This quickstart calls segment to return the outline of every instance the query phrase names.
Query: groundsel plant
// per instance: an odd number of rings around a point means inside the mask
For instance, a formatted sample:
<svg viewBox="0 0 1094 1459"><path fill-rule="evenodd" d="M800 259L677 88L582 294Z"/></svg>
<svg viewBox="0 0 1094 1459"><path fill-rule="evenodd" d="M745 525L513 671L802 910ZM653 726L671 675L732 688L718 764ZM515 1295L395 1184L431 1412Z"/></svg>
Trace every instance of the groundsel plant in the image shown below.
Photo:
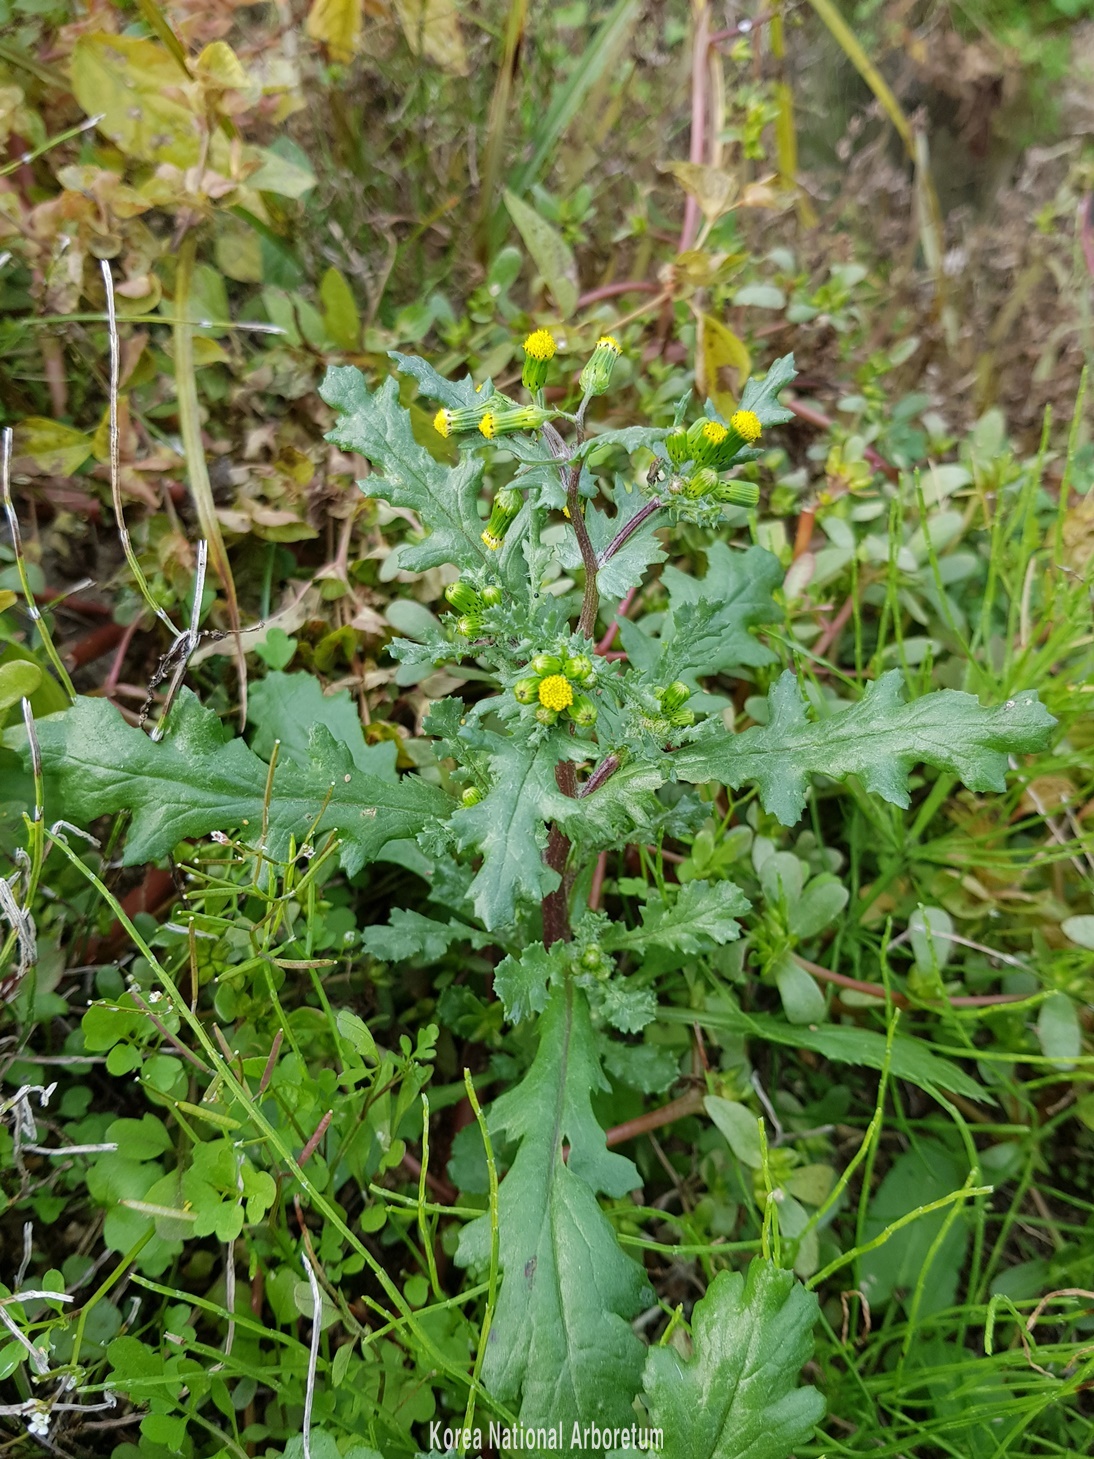
<svg viewBox="0 0 1094 1459"><path fill-rule="evenodd" d="M158 744L100 699L85 699L36 726L49 815L81 822L124 809L130 813L124 856L131 864L168 856L179 841L233 832L265 859L292 859L302 845L321 844L351 874L407 845L430 885L425 914L399 909L361 939L380 958L428 963L453 944L497 948L492 992L535 1052L524 1075L470 1130L491 1169L489 1205L461 1228L456 1260L486 1297L477 1352L465 1375L466 1401L428 1446L586 1449L590 1427L620 1453L649 1446L656 1431L670 1454L780 1459L807 1439L823 1408L818 1394L797 1384L809 1353L817 1300L794 1276L804 1244L837 1196L810 1217L779 1188L785 1171L768 1157L763 1126L737 1101L716 1104L751 1151L763 1215L763 1248L744 1273L720 1271L691 1315L691 1359L667 1345L647 1348L634 1319L656 1309L643 1267L627 1252L600 1197L626 1204L641 1182L634 1163L609 1149L592 1101L651 1025L690 1010L658 1007L657 973L736 942L750 900L724 873L671 881L660 871L637 890L641 923L631 927L600 909L601 853L694 838L715 796L747 786L771 826L799 821L814 777L857 779L856 791L908 806L910 771L927 761L977 790L1002 790L1009 756L1044 744L1053 722L1031 692L990 707L950 689L905 704L903 674L888 672L852 700L823 699L755 631L780 620L780 562L747 539L758 490L738 469L761 456L765 434L792 418L777 397L795 376L790 356L747 384L728 421L708 402L693 420L685 398L672 428L591 429L590 406L610 389L622 347L607 333L598 340L569 399L557 378L556 339L541 327L525 340L521 400L482 382L446 380L423 360L394 354L395 372L372 391L356 367L331 367L320 392L338 416L329 440L371 463L361 488L421 525L397 550L402 572L443 571L449 611L416 638L393 641L400 685L419 683L447 665L465 691L432 704L416 772L399 775L341 744L323 722L265 759L183 689ZM844 904L794 914L790 870L775 860L760 883L774 960ZM705 577L667 561L674 527L707 529ZM776 978L790 1022L824 1018L824 996ZM460 1361L436 1356L396 1289L373 1267L405 1330L453 1379ZM399 375L432 403L424 440L415 435ZM751 724L738 721L729 685L768 689L748 699ZM243 1091L236 1103L260 1142L269 1136ZM304 1183L301 1193L329 1223L333 1211ZM498 1184L493 1149L504 1150L508 1168ZM194 1020L209 1061L220 1056ZM233 1090L231 1068L211 1063Z"/></svg>

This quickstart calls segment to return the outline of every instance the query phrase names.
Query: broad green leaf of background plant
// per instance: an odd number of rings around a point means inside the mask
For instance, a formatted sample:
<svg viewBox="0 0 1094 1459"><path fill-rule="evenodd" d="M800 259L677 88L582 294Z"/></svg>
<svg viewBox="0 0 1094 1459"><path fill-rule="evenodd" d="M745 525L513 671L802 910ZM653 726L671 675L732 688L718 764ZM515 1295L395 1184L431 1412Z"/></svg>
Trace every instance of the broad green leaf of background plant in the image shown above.
<svg viewBox="0 0 1094 1459"><path fill-rule="evenodd" d="M540 1042L535 1059L523 1083L497 1100L488 1115L491 1132L519 1142L519 1151L499 1190L500 1261L504 1274L482 1376L487 1388L504 1403L521 1396L520 1419L525 1426L560 1424L568 1436L575 1421L628 1426L635 1416L631 1403L640 1386L644 1349L629 1323L651 1297L641 1268L622 1252L595 1196L597 1191L619 1199L641 1183L632 1162L609 1151L591 1108L591 1092L606 1087L596 1055L593 1029L583 994L571 986L555 989L539 1024ZM462 1230L457 1259L462 1265L484 1265L490 1252L490 1217L483 1216Z"/></svg>
<svg viewBox="0 0 1094 1459"><path fill-rule="evenodd" d="M506 189L504 200L509 213L539 272L550 289L562 319L568 318L576 307L578 296L577 268L573 254L559 232L530 205Z"/></svg>
<svg viewBox="0 0 1094 1459"><path fill-rule="evenodd" d="M676 777L693 782L717 781L737 789L746 782L758 784L763 805L787 826L796 823L804 807L809 775L823 774L838 779L855 773L867 790L903 808L911 804L906 781L913 766L922 762L956 773L971 790L1003 792L1009 754L1042 749L1055 722L1032 692L1024 691L1001 706L983 708L973 696L949 689L930 694L908 704L902 703L903 673L894 669L869 685L861 701L834 716L810 722L801 686L792 672L786 671L769 692L770 722L737 735L713 738L671 756Z"/></svg>
<svg viewBox="0 0 1094 1459"><path fill-rule="evenodd" d="M364 455L378 471L359 484L366 493L417 513L430 535L421 544L401 546L400 567L415 572L450 562L462 567L480 566L490 555L481 540L482 524L477 507L481 487L482 461L471 455L463 455L455 469L439 463L414 439L408 411L400 405L398 383L392 376L375 392L370 392L360 371L351 366L329 368L319 391L323 399L342 414L326 438L342 449Z"/></svg>
<svg viewBox="0 0 1094 1459"><path fill-rule="evenodd" d="M468 71L468 60L460 26L458 5L452 0L390 0L411 52L419 55L444 70L464 77Z"/></svg>
<svg viewBox="0 0 1094 1459"><path fill-rule="evenodd" d="M732 414L739 391L751 374L751 357L743 341L719 320L709 315L701 315L698 320L697 363L697 388L711 399L723 415ZM735 370L735 383L729 390L722 385L720 372L723 368Z"/></svg>
<svg viewBox="0 0 1094 1459"><path fill-rule="evenodd" d="M88 116L103 114L97 126L125 155L145 162L170 163L182 169L195 165L208 145L214 167L227 161L227 140L214 131L205 139L197 116L185 99L188 75L166 48L153 41L130 36L96 33L80 36L73 50L71 66L73 93Z"/></svg>
<svg viewBox="0 0 1094 1459"><path fill-rule="evenodd" d="M643 1397L651 1426L662 1429L666 1459L785 1459L794 1447L807 1441L824 1413L824 1400L814 1387L797 1387L802 1367L813 1352L812 1329L818 1314L817 1298L797 1282L792 1273L756 1257L744 1273L720 1271L692 1315L693 1358L685 1360L671 1347L653 1347L647 1355Z"/></svg>
<svg viewBox="0 0 1094 1459"><path fill-rule="evenodd" d="M953 1154L936 1140L920 1139L912 1148L897 1157L870 1202L863 1235L867 1242L895 1221L926 1204L960 1190L966 1173ZM897 1290L911 1293L924 1271L924 1264L949 1212L942 1210L925 1216L897 1230L883 1245L860 1256L856 1264L856 1282L874 1309L886 1304ZM920 1315L947 1309L954 1301L969 1234L964 1214L959 1212L943 1239L925 1276Z"/></svg>
<svg viewBox="0 0 1094 1459"><path fill-rule="evenodd" d="M46 779L46 817L86 825L99 816L129 809L132 814L123 860L128 866L163 857L182 839L205 836L214 831L239 830L245 840L255 844L261 839L268 766L240 739L226 739L219 718L184 688L174 708L168 733L160 744L127 723L106 700L80 697L69 711L40 722L37 729ZM292 834L300 841L318 817L317 838L334 831L342 840L341 862L351 875L377 856L389 841L415 836L426 821L446 813L452 802L444 792L412 776L394 782L358 769L346 747L335 742L321 723L312 729L308 764L279 764L274 776L267 841L272 856L284 855Z"/></svg>

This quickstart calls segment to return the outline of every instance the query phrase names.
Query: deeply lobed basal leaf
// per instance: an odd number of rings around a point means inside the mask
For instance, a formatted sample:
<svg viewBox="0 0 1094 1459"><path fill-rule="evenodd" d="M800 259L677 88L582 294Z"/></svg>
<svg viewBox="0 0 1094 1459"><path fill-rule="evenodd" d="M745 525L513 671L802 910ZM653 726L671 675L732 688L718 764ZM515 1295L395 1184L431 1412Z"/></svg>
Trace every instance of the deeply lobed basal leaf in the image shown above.
<svg viewBox="0 0 1094 1459"><path fill-rule="evenodd" d="M166 856L180 840L237 829L245 840L256 844L261 837L269 768L240 738L226 740L218 717L184 688L174 708L168 732L160 744L132 726L104 699L79 698L69 711L40 721L37 730L46 780L46 816L85 825L100 816L128 809L132 814L123 860L130 865ZM387 842L416 835L424 824L447 811L450 797L416 777L389 780L360 769L345 746L335 742L323 725L312 727L307 765L286 760L275 769L268 810L267 848L272 856L285 855L291 835L301 841L315 822L317 836L333 831L342 839L341 861L351 874L380 854Z"/></svg>
<svg viewBox="0 0 1094 1459"><path fill-rule="evenodd" d="M665 757L659 764L638 763L613 776L589 801L624 799L655 788L670 777L694 783L719 782L733 788L755 782L764 807L786 825L794 825L803 811L810 776L823 775L838 779L857 774L868 790L899 806L909 806L908 775L915 765L922 762L953 772L972 790L1004 791L1009 754L1043 748L1056 721L1041 705L1035 692L1025 691L1000 706L985 708L971 695L945 689L904 704L902 672L894 669L869 685L861 701L834 716L810 720L802 689L793 673L785 671L769 692L770 721L736 736L715 734Z"/></svg>
<svg viewBox="0 0 1094 1459"><path fill-rule="evenodd" d="M650 1426L664 1432L663 1454L670 1459L786 1459L792 1448L808 1439L824 1411L824 1401L814 1387L797 1388L800 1371L812 1352L812 1328L818 1312L817 1298L794 1280L793 1274L757 1257L744 1274L720 1271L692 1314L694 1356L688 1362L670 1347L651 1348L645 1365L644 1396Z"/></svg>
<svg viewBox="0 0 1094 1459"><path fill-rule="evenodd" d="M640 1183L632 1162L609 1151L591 1108L591 1092L604 1086L587 1005L582 993L569 984L553 991L539 1025L540 1043L525 1081L497 1101L490 1112L490 1129L520 1143L518 1153L501 1186L499 1199L500 1263L504 1274L482 1376L490 1391L506 1403L521 1397L520 1417L524 1426L558 1425L568 1439L575 1422L627 1426L634 1420L633 1399L639 1388L644 1349L629 1323L651 1297L641 1268L622 1252L595 1196L596 1191L620 1198ZM463 1229L457 1259L462 1265L485 1263L491 1246L488 1215Z"/></svg>

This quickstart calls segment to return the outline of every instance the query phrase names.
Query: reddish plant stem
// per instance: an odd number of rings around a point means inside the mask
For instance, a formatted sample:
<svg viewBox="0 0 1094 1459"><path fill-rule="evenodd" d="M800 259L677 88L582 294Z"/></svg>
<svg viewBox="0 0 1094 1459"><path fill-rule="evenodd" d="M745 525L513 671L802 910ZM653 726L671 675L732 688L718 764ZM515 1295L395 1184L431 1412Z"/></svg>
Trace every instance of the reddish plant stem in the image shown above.
<svg viewBox="0 0 1094 1459"><path fill-rule="evenodd" d="M607 859L607 850L599 853L594 869L589 893L588 906L590 910L598 910L600 906L606 873Z"/></svg>
<svg viewBox="0 0 1094 1459"><path fill-rule="evenodd" d="M133 639L142 622L139 613L126 628L120 641L110 670L104 682L102 691L105 697L112 697L115 692L125 660Z"/></svg>
<svg viewBox="0 0 1094 1459"><path fill-rule="evenodd" d="M630 538L663 504L660 498L653 497L619 531L605 549L600 560L601 565L607 562L618 553Z"/></svg>
<svg viewBox="0 0 1094 1459"><path fill-rule="evenodd" d="M705 144L707 101L707 62L710 32L708 5L704 0L693 6L694 26L691 81L691 126L689 159L692 164L702 164L705 159ZM677 250L682 254L693 247L698 231L700 214L698 201L689 191L686 199L684 219Z"/></svg>
<svg viewBox="0 0 1094 1459"><path fill-rule="evenodd" d="M783 404L800 418L824 430L831 429L834 423L832 419L819 410L794 398L784 395ZM891 481L895 483L899 480L899 470L888 462L871 446L865 446L864 455L873 467L880 471Z"/></svg>
<svg viewBox="0 0 1094 1459"><path fill-rule="evenodd" d="M302 1167L318 1147L330 1124L333 1116L333 1110L328 1110L321 1119L315 1131L304 1146L297 1164Z"/></svg>
<svg viewBox="0 0 1094 1459"><path fill-rule="evenodd" d="M620 761L617 755L609 754L599 765L577 793L579 797L584 797L594 793L611 777L619 767Z"/></svg>
<svg viewBox="0 0 1094 1459"><path fill-rule="evenodd" d="M544 946L549 949L556 941L569 940L571 936L568 907L569 893L569 880L566 874L566 866L570 849L570 842L556 822L550 828L545 858L546 864L560 876L559 886L542 899L543 936ZM577 796L576 770L572 762L564 759L555 766L556 783L563 794L572 798Z"/></svg>
<svg viewBox="0 0 1094 1459"><path fill-rule="evenodd" d="M1087 194L1081 202L1079 207L1080 221L1080 239L1085 263L1090 276L1094 279L1094 194Z"/></svg>
<svg viewBox="0 0 1094 1459"><path fill-rule="evenodd" d="M458 1192L446 1178L434 1175L432 1171L427 1171L425 1178L427 1186L442 1204L454 1205L458 1198ZM417 1182L421 1177L422 1169L421 1161L414 1155L408 1151L404 1154L401 1164Z"/></svg>
<svg viewBox="0 0 1094 1459"><path fill-rule="evenodd" d="M811 504L804 507L798 518L792 557L795 562L807 552L811 541L815 523L816 505Z"/></svg>
<svg viewBox="0 0 1094 1459"><path fill-rule="evenodd" d="M585 582L582 608L577 629L587 638L592 638L595 630L599 604L599 594L597 584L598 559L586 526L578 493L580 474L580 463L575 463L571 469L567 489L567 504L580 552L585 573Z"/></svg>
<svg viewBox="0 0 1094 1459"><path fill-rule="evenodd" d="M107 622L90 631L79 639L66 651L64 656L67 668L76 669L94 661L107 653L116 646L125 634L125 626L112 622Z"/></svg>
<svg viewBox="0 0 1094 1459"><path fill-rule="evenodd" d="M77 596L67 594L64 590L46 587L34 595L37 604L49 604L60 601L59 606L89 617L112 618L112 610L107 604Z"/></svg>
<svg viewBox="0 0 1094 1459"><path fill-rule="evenodd" d="M612 647L620 626L621 621L628 615L637 595L638 589L636 585L628 591L620 603L613 621L596 647L595 652L599 655L605 655Z"/></svg>
<svg viewBox="0 0 1094 1459"><path fill-rule="evenodd" d="M896 1007L905 1008L912 1006L911 1001L906 995L895 990L887 990L881 985L861 981L836 973L793 953L795 961L819 980L828 982L891 1003ZM1028 998L1028 994L999 994L995 995L961 995L946 998L946 1002L955 1007L988 1007L1023 1001Z"/></svg>
<svg viewBox="0 0 1094 1459"><path fill-rule="evenodd" d="M814 646L813 651L817 656L824 656L832 645L837 639L853 613L854 605L854 595L849 595L833 619L829 622Z"/></svg>
<svg viewBox="0 0 1094 1459"><path fill-rule="evenodd" d="M258 1092L260 1096L265 1092L271 1080L282 1044L284 1035L283 1029L279 1028L276 1032L264 1070L260 1080Z"/></svg>
<svg viewBox="0 0 1094 1459"><path fill-rule="evenodd" d="M703 1111L703 1091L697 1088L689 1091L666 1105L609 1129L605 1135L607 1147L611 1147L641 1136L669 1124Z"/></svg>

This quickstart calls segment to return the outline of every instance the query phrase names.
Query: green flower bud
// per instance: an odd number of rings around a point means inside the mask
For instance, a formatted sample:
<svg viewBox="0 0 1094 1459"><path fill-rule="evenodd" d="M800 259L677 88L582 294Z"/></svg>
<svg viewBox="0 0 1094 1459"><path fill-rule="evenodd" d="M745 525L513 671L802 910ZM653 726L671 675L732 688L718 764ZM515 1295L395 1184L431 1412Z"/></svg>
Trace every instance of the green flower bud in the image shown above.
<svg viewBox="0 0 1094 1459"><path fill-rule="evenodd" d="M488 440L504 435L522 431L536 430L555 416L556 412L536 406L518 406L511 408L503 408L487 409L478 422L478 430Z"/></svg>
<svg viewBox="0 0 1094 1459"><path fill-rule="evenodd" d="M499 607L504 600L504 592L500 585L496 584L489 584L481 590L481 597L484 604L488 607Z"/></svg>
<svg viewBox="0 0 1094 1459"><path fill-rule="evenodd" d="M473 587L461 580L450 584L446 587L444 595L449 604L460 613L467 614L473 614L480 611L483 605L480 596Z"/></svg>
<svg viewBox="0 0 1094 1459"><path fill-rule="evenodd" d="M692 499L697 499L715 490L720 482L716 472L711 467L698 467L685 482L684 491L687 496Z"/></svg>
<svg viewBox="0 0 1094 1459"><path fill-rule="evenodd" d="M691 691L687 684L682 681L674 681L671 685L656 691L662 709L667 713L672 713L682 707L690 697Z"/></svg>
<svg viewBox="0 0 1094 1459"><path fill-rule="evenodd" d="M589 727L595 724L598 714L597 707L588 695L579 695L573 701L568 710L571 719L580 726Z"/></svg>
<svg viewBox="0 0 1094 1459"><path fill-rule="evenodd" d="M581 654L566 658L562 671L568 678L583 682L593 674L594 666L591 659L587 655Z"/></svg>
<svg viewBox="0 0 1094 1459"><path fill-rule="evenodd" d="M462 791L460 798L463 806L469 808L479 803L483 798L482 793L476 786L469 786Z"/></svg>
<svg viewBox="0 0 1094 1459"><path fill-rule="evenodd" d="M506 531L519 512L523 503L522 493L514 488L501 488L495 497L490 517L486 528L481 535L483 543L492 551L498 551L503 543Z"/></svg>
<svg viewBox="0 0 1094 1459"><path fill-rule="evenodd" d="M456 624L457 630L462 636L473 638L478 636L482 627L481 618L476 614L464 614L459 617Z"/></svg>
<svg viewBox="0 0 1094 1459"><path fill-rule="evenodd" d="M694 711L687 709L681 709L669 716L670 722L673 726L680 727L689 727L694 725L696 717Z"/></svg>
<svg viewBox="0 0 1094 1459"><path fill-rule="evenodd" d="M727 504L749 508L756 506L759 500L759 488L753 483L737 480L727 482L721 482L715 494L716 499Z"/></svg>
<svg viewBox="0 0 1094 1459"><path fill-rule="evenodd" d="M558 716L558 711L541 704L536 710L535 717L539 723L548 726L553 725L557 722Z"/></svg>
<svg viewBox="0 0 1094 1459"><path fill-rule="evenodd" d="M537 702L538 696L539 681L538 677L526 677L518 681L513 687L514 696L520 704L529 704Z"/></svg>
<svg viewBox="0 0 1094 1459"><path fill-rule="evenodd" d="M690 449L688 431L680 426L669 431L664 440L665 445L670 461L677 467L682 466L690 457Z"/></svg>
<svg viewBox="0 0 1094 1459"><path fill-rule="evenodd" d="M584 367L580 376L580 386L584 395L601 395L608 389L614 365L621 352L620 346L612 336L606 335L598 339L593 354Z"/></svg>
<svg viewBox="0 0 1094 1459"><path fill-rule="evenodd" d="M549 330L541 328L528 335L523 344L524 360L522 375L522 383L527 389L535 391L542 389L548 374L550 362L556 352L556 342Z"/></svg>
<svg viewBox="0 0 1094 1459"><path fill-rule="evenodd" d="M539 653L531 660L531 668L540 677L558 674L562 671L562 661L558 656L546 653Z"/></svg>

